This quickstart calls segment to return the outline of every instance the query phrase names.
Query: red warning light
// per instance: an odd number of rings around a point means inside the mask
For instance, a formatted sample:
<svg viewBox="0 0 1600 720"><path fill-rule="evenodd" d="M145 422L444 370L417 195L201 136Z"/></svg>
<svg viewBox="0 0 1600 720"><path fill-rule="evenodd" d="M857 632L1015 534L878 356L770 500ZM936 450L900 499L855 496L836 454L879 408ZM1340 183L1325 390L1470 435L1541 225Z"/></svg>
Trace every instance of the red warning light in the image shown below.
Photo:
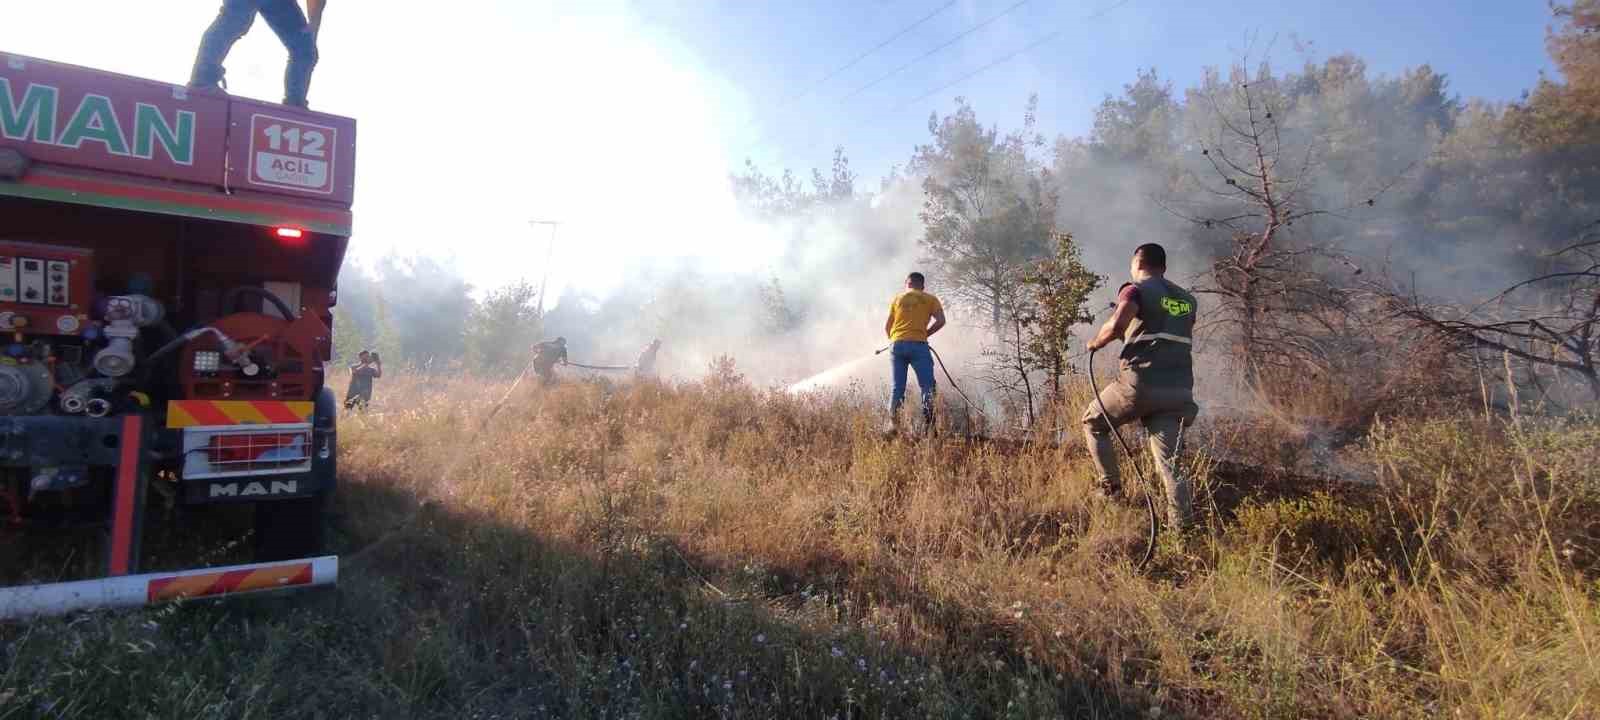
<svg viewBox="0 0 1600 720"><path fill-rule="evenodd" d="M304 231L298 228L286 227L278 227L275 232L278 237L282 239L298 240L304 238Z"/></svg>

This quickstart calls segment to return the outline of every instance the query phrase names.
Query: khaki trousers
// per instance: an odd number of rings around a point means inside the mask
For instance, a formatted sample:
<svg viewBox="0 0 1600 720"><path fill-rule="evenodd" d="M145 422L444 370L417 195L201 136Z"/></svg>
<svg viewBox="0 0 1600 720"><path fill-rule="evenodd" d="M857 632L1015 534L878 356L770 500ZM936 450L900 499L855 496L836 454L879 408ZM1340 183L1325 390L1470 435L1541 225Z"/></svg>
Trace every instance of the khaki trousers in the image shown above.
<svg viewBox="0 0 1600 720"><path fill-rule="evenodd" d="M1100 398L1106 408L1103 414L1099 403L1091 401L1082 416L1087 444L1102 486L1113 490L1121 487L1116 442L1111 436L1113 429L1134 420L1140 420L1149 435L1149 448L1166 490L1168 521L1174 528L1186 528L1190 521L1192 490L1190 480L1181 473L1177 464L1184 432L1194 421L1198 413L1191 389L1139 382L1131 373L1124 372L1120 378L1103 389Z"/></svg>

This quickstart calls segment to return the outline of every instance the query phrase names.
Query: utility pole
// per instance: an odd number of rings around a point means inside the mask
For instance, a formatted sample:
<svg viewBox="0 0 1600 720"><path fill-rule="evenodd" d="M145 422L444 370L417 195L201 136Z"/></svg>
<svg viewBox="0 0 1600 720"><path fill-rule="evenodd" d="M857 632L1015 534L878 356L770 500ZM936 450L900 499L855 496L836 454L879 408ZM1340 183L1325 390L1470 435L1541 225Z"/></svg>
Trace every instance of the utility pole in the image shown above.
<svg viewBox="0 0 1600 720"><path fill-rule="evenodd" d="M547 255L547 260L538 293L538 314L542 322L544 311L544 300L551 264L552 266L556 231L561 223L554 220L531 220L529 225L551 225L551 233Z"/></svg>

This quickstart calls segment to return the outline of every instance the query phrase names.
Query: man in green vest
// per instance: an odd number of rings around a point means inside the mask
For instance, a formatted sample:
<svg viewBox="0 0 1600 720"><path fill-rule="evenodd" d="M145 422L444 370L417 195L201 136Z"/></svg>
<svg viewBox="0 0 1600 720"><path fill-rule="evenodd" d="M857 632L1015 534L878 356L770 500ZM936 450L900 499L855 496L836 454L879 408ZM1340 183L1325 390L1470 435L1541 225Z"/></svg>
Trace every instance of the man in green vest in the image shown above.
<svg viewBox="0 0 1600 720"><path fill-rule="evenodd" d="M1162 246L1152 243L1138 246L1131 261L1131 281L1120 288L1114 313L1087 344L1091 353L1118 339L1123 340L1118 379L1103 389L1099 402L1092 402L1081 417L1102 490L1112 494L1120 490L1120 477L1115 447L1111 435L1113 428L1138 419L1146 428L1156 468L1166 487L1169 523L1180 531L1190 523L1191 487L1176 465L1183 432L1192 424L1199 411L1193 399L1193 371L1191 343L1197 305L1194 295L1164 277L1167 256Z"/></svg>

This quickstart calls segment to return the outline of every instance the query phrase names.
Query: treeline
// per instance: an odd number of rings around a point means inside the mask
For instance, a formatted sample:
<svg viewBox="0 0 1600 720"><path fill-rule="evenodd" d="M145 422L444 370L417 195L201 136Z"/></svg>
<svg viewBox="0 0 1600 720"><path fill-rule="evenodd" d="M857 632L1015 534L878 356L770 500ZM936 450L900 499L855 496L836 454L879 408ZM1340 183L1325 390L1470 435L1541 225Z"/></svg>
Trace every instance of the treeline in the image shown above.
<svg viewBox="0 0 1600 720"><path fill-rule="evenodd" d="M1561 76L1529 79L1533 88L1515 101L1464 100L1451 92L1446 75L1425 64L1393 76L1372 74L1360 58L1344 54L1285 70L1245 58L1207 69L1194 87L1178 88L1150 68L1093 109L1093 130L1085 137L1047 137L1038 131L1031 100L1010 130L980 119L977 110L958 97L952 113L931 115L926 139L873 190L864 189L839 148L828 171L772 174L749 163L729 180L745 211L777 228L784 251L769 273L750 277L712 276L690 267L643 269L625 291L606 298L562 297L542 315L525 283L497 290L478 304L452 269L426 259L354 269L341 280L340 352L364 343L410 363L508 367L532 339L559 334L612 355L658 336L682 349L709 335L725 346L739 338L791 338L797 347L828 335L844 314L879 314L886 265L921 263L966 323L982 325L996 384L1032 396L1072 369L1071 333L1092 315L1089 299L1113 290L1133 245L1150 240L1168 245L1177 276L1200 293L1209 347L1226 349L1245 385L1269 395L1294 396L1309 381L1337 376L1393 396L1398 372L1434 361L1494 351L1531 381L1577 378L1600 396L1595 370L1600 288L1586 233L1600 217L1600 34L1600 0L1558 6L1548 44ZM789 353L766 364L784 372L806 365Z"/></svg>
<svg viewBox="0 0 1600 720"><path fill-rule="evenodd" d="M1600 314L1600 167L1595 163L1600 109L1600 2L1585 0L1554 9L1558 24L1547 38L1560 78L1530 78L1534 89L1516 101L1463 100L1449 91L1447 76L1424 64L1393 76L1374 76L1357 56L1341 55L1282 72L1267 62L1240 61L1206 70L1198 84L1180 90L1149 69L1097 107L1089 136L1046 138L1036 130L1032 101L1009 132L981 122L975 109L958 97L954 113L929 118L929 141L917 147L898 181L921 187L919 250L949 296L990 330L987 349L993 385L1013 392L1031 421L1038 383L1054 384L1071 356L1071 326L1090 320L1089 299L1104 282L1087 268L1122 278L1130 250L1141 241L1162 241L1176 257L1175 278L1201 293L1206 345L1256 399L1291 404L1308 396L1346 395L1337 411L1365 416L1394 403L1431 403L1482 388L1484 363L1504 364L1507 384L1532 386L1554 404L1573 404L1570 380L1600 399L1596 368ZM810 189L749 170L736 180L754 206L773 213L800 212L831 199L833 185L818 172Z"/></svg>

